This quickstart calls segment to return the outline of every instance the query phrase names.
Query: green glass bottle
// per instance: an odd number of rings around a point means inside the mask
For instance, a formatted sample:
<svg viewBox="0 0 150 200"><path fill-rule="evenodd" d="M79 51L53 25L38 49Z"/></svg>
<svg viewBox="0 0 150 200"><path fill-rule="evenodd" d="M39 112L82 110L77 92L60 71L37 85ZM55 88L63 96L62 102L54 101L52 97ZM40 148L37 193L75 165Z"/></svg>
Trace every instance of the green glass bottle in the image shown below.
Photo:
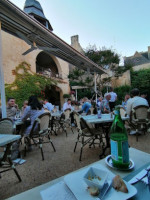
<svg viewBox="0 0 150 200"><path fill-rule="evenodd" d="M114 112L115 116L113 123L111 127L110 134L111 154L111 155L114 168L115 167L120 168L124 168L124 169L129 167L129 155L128 138L127 133L123 122L120 115L120 108L118 107L117 106Z"/></svg>

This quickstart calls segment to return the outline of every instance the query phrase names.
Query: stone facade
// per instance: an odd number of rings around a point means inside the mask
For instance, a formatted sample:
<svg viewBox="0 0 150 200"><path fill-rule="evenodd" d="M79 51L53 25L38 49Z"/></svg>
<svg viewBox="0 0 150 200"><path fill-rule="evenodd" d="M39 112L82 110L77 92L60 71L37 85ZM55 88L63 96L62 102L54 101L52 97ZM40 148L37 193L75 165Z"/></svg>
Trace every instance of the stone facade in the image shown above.
<svg viewBox="0 0 150 200"><path fill-rule="evenodd" d="M8 84L12 83L15 79L15 75L12 74L13 70L15 70L16 66L17 66L24 61L30 64L31 65L31 69L35 74L36 72L36 59L41 50L35 50L24 56L21 54L30 48L30 46L25 42L21 39L10 34L6 32L2 31L2 49L3 59L4 77L5 83L9 83ZM50 55L57 67L58 71L58 75L60 78L61 79L55 78L61 81L59 82L57 86L60 88L60 97L61 107L64 103L63 94L71 92L70 91L69 83L68 79L69 69L69 64L61 59L58 58L52 55Z"/></svg>

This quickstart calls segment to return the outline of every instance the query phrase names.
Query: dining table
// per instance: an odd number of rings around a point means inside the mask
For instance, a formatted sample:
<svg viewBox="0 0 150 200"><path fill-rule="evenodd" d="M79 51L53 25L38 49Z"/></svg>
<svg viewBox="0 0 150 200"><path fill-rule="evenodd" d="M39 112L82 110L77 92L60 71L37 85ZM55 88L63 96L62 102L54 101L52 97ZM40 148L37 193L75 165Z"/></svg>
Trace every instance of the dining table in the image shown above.
<svg viewBox="0 0 150 200"><path fill-rule="evenodd" d="M21 178L14 164L11 159L11 149L13 142L14 142L18 141L21 137L20 135L8 134L0 134L0 147L4 148L4 152L1 152L0 159L0 168L3 170L0 170L0 174L9 170L14 170L14 171L16 175L20 182L21 180Z"/></svg>
<svg viewBox="0 0 150 200"><path fill-rule="evenodd" d="M105 156L105 152L107 148L110 148L110 142L109 133L112 123L114 119L115 115L111 114L113 113L110 113L106 114L101 114L101 116L102 117L98 118L98 115L93 115L95 114L83 116L81 117L88 123L93 125L97 125L97 124L102 127L103 131L105 135L106 143L105 147L103 147L102 152L99 156L101 158ZM129 120L129 116L123 116L125 117L121 117L124 122L128 120Z"/></svg>
<svg viewBox="0 0 150 200"><path fill-rule="evenodd" d="M129 191L127 195L121 192L115 191L111 186L107 193L103 199L106 200L117 200L115 199L123 200L127 199L138 200L144 199L145 200L149 200L150 194L148 185L146 185L140 181L132 185L129 183L131 179L144 169L150 168L150 154L144 152L134 148L129 148L129 154L133 164L132 168L124 170L114 168L109 166L107 162L107 157L96 162L90 164L82 168L65 175L56 179L40 185L36 187L16 195L7 199L10 200L26 200L24 199L33 200L33 199L40 200L85 200L83 199L90 200L97 200L100 198L93 197L88 193L86 184L83 177L89 169L89 168L93 167L104 170L108 173L108 179L113 177L118 174L125 182Z"/></svg>

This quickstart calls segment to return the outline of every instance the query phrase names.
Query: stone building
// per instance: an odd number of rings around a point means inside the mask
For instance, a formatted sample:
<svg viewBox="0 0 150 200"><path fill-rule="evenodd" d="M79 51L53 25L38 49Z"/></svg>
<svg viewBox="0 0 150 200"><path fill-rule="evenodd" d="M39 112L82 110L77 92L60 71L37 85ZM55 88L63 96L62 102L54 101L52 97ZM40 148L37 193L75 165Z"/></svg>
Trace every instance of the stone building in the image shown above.
<svg viewBox="0 0 150 200"><path fill-rule="evenodd" d="M25 61L27 63L31 65L31 70L36 73L45 74L47 74L54 79L58 81L58 83L56 87L55 86L50 89L47 88L46 93L46 98L48 98L51 103L56 105L60 105L62 106L64 100L63 98L63 94L69 93L70 89L68 80L69 68L69 63L51 54L46 52L43 50L38 48L34 48L34 50L32 50L31 46L28 44L23 40L5 31L2 31L2 45L3 59L4 77L5 83L9 83L8 84L12 83L15 79L15 75L12 73L19 64ZM39 2L35 0L26 0L25 3L24 8L24 12L36 19L38 22L42 23L45 27L51 31L53 31L53 29L50 23L46 18L44 14L43 10Z"/></svg>
<svg viewBox="0 0 150 200"><path fill-rule="evenodd" d="M140 70L141 69L145 69L150 68L150 46L148 46L148 51L144 52L138 52L136 51L134 55L129 57L124 57L124 62L125 64L129 64L133 65L133 69L136 71Z"/></svg>
<svg viewBox="0 0 150 200"><path fill-rule="evenodd" d="M124 57L124 64L130 64L134 67L132 68L135 72L136 71L144 69L149 69L150 67L150 45L148 48L148 51L144 52L138 52L136 51L134 55L129 57ZM115 88L116 87L123 85L131 85L131 81L130 72L129 70L125 72L122 76L117 79L113 78L112 80L112 84Z"/></svg>
<svg viewBox="0 0 150 200"><path fill-rule="evenodd" d="M132 68L135 72L136 71L144 69L149 69L150 67L150 46L148 46L148 51L144 52L137 52L137 50L133 56L125 57L124 58L124 64L130 64L134 67ZM123 75L117 78L113 77L113 75L111 71L109 70L107 70L107 74L103 74L102 76L103 78L108 77L108 75L112 77L111 86L116 87L118 87L124 85L131 85L131 81L130 72L129 70L124 73L123 74Z"/></svg>

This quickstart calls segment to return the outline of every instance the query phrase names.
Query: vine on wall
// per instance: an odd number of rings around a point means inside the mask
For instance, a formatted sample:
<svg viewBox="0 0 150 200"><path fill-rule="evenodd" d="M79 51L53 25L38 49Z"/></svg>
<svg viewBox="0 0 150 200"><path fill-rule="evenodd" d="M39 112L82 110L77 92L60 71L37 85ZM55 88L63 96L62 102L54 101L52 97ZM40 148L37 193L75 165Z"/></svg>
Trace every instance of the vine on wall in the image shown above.
<svg viewBox="0 0 150 200"><path fill-rule="evenodd" d="M40 98L44 98L45 95L44 90L45 92L45 87L51 87L51 85L56 85L57 83L56 81L51 79L35 73L31 71L31 69L30 64L26 63L27 62L22 62L17 66L15 70L13 70L13 74L17 77L15 77L15 81L11 84L7 84L5 85L6 91L6 98L10 97L14 97L16 100L16 102L19 106L21 109L24 100L28 100L29 96L34 95L35 95Z"/></svg>

